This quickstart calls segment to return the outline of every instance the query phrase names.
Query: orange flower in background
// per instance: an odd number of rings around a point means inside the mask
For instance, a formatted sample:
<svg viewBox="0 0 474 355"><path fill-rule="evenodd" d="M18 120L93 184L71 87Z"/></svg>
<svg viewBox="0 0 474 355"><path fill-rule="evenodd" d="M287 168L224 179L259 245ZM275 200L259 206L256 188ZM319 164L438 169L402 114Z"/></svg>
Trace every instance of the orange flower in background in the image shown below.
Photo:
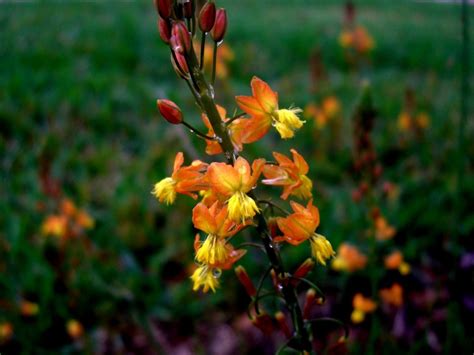
<svg viewBox="0 0 474 355"><path fill-rule="evenodd" d="M404 259L403 254L399 251L397 250L392 253L386 257L385 256L384 263L386 268L389 269L398 269L401 274L404 275L408 274L410 271L410 265L404 261Z"/></svg>
<svg viewBox="0 0 474 355"><path fill-rule="evenodd" d="M339 100L334 96L328 96L323 99L322 105L322 109L324 113L327 117L332 118L338 114L339 114L340 110L340 105L341 107Z"/></svg>
<svg viewBox="0 0 474 355"><path fill-rule="evenodd" d="M257 204L247 193L253 189L262 171L265 161L264 159L258 159L253 162L251 169L248 162L244 158L240 157L235 161L234 166L223 163L213 163L208 167L207 175L211 186L213 190L227 198L226 202L228 206L228 215L231 220L238 223L244 223L246 219L253 218L259 211Z"/></svg>
<svg viewBox="0 0 474 355"><path fill-rule="evenodd" d="M227 127L230 137L234 146L235 151L239 152L242 150L244 137L246 130L246 126L249 119L236 119L230 123ZM210 155L214 155L222 153L223 151L218 141L206 139L206 153ZM215 136L214 130L206 114L202 114L202 119L205 125L208 129L207 135L211 137ZM222 122L227 122L229 120L226 116L226 111L222 106L217 105L217 109L221 118Z"/></svg>
<svg viewBox="0 0 474 355"><path fill-rule="evenodd" d="M197 199L196 191L204 190L208 187L205 181L203 172L208 165L199 160L193 161L191 165L183 167L182 166L184 162L184 156L182 152L178 152L175 158L173 172L171 176L163 179L157 183L156 183L152 192L159 200L159 201L168 205L174 203L177 193L185 194Z"/></svg>
<svg viewBox="0 0 474 355"><path fill-rule="evenodd" d="M229 73L228 64L232 62L235 56L233 51L227 43L222 43L219 47L217 52L216 65L216 75L219 79L223 79L227 78ZM205 47L204 58L204 69L209 72L212 70L213 56L213 45L206 43ZM199 46L196 43L195 50L197 51Z"/></svg>
<svg viewBox="0 0 474 355"><path fill-rule="evenodd" d="M80 338L84 333L84 329L81 323L78 321L74 319L70 319L66 324L66 329L68 334L71 338L76 339Z"/></svg>
<svg viewBox="0 0 474 355"><path fill-rule="evenodd" d="M379 293L382 300L386 303L392 305L396 307L400 307L403 303L403 289L399 284L395 283L389 288L381 289Z"/></svg>
<svg viewBox="0 0 474 355"><path fill-rule="evenodd" d="M39 312L39 308L38 304L30 301L25 300L21 300L20 303L19 307L21 315L25 316L26 317L31 317L37 315Z"/></svg>
<svg viewBox="0 0 474 355"><path fill-rule="evenodd" d="M351 319L353 323L360 323L364 321L367 314L374 312L377 307L377 305L372 299L364 297L360 292L354 296L353 301L353 307L354 309L351 315Z"/></svg>
<svg viewBox="0 0 474 355"><path fill-rule="evenodd" d="M405 111L403 111L398 115L397 125L400 131L404 132L408 132L412 127L413 123L412 124L412 119L410 115L410 114Z"/></svg>
<svg viewBox="0 0 474 355"><path fill-rule="evenodd" d="M422 112L418 113L415 119L416 126L420 129L425 129L429 127L430 123L430 116L425 112Z"/></svg>
<svg viewBox="0 0 474 355"><path fill-rule="evenodd" d="M217 201L210 208L200 203L194 207L192 220L195 228L203 231L209 235L203 243L199 239L199 233L196 237L195 247L196 251L196 260L200 263L204 263L212 266L219 267L226 264L236 252L229 243L226 243L226 238L233 236L242 229L243 225L237 224L228 218L227 206L220 207ZM245 250L236 253L244 255Z"/></svg>
<svg viewBox="0 0 474 355"><path fill-rule="evenodd" d="M375 235L377 240L387 240L391 239L395 235L396 231L394 227L390 226L386 220L383 216L379 216L374 220L375 226Z"/></svg>
<svg viewBox="0 0 474 355"><path fill-rule="evenodd" d="M367 257L363 254L354 246L347 243L343 243L338 247L337 255L333 261L331 265L334 270L340 271L344 270L345 271L352 272L364 269L367 263Z"/></svg>
<svg viewBox="0 0 474 355"><path fill-rule="evenodd" d="M344 30L339 37L339 41L340 45L344 48L351 48L355 49L358 53L366 53L372 50L375 46L374 40L367 30L367 29L360 25L351 30Z"/></svg>
<svg viewBox="0 0 474 355"><path fill-rule="evenodd" d="M272 90L268 84L257 77L253 77L251 82L252 92L252 96L236 96L237 103L242 110L251 116L247 123L246 130L247 133L244 139L244 143L252 143L262 138L269 130L272 125L276 128L282 139L292 138L295 131L301 128L304 122L299 119L297 114L301 112L300 108L286 109L278 109L278 94Z"/></svg>
<svg viewBox="0 0 474 355"><path fill-rule="evenodd" d="M1 344L9 340L10 340L13 335L13 327L11 323L7 322L0 322L0 344Z"/></svg>
<svg viewBox="0 0 474 355"><path fill-rule="evenodd" d="M300 198L304 198L308 199L312 197L312 182L306 175L309 170L308 164L300 154L294 149L290 149L293 156L293 161L284 155L276 152L272 153L279 165L266 164L263 170L263 173L266 179L262 180L264 184L283 187L283 191L281 198L285 200L291 195L294 195Z"/></svg>
<svg viewBox="0 0 474 355"><path fill-rule="evenodd" d="M319 225L319 211L316 206L312 206L312 201L311 199L306 207L292 201L290 203L294 213L285 218L281 217L277 218L277 224L283 235L274 239L276 241L285 241L293 245L298 245L307 240L309 240L313 257L321 264L326 265L326 260L336 255L329 241L323 236L314 232Z"/></svg>
<svg viewBox="0 0 474 355"><path fill-rule="evenodd" d="M42 225L41 230L44 235L49 236L49 235L58 237L62 237L66 234L68 226L68 220L66 216L62 215L49 215L45 220Z"/></svg>

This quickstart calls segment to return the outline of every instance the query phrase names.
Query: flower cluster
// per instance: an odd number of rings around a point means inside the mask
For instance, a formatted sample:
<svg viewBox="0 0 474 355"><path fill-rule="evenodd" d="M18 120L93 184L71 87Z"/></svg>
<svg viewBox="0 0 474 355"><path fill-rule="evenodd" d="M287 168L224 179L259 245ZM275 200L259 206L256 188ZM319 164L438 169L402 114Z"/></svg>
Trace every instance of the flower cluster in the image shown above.
<svg viewBox="0 0 474 355"><path fill-rule="evenodd" d="M320 224L318 208L313 205L312 182L308 176L309 167L303 156L291 148L291 157L277 152L272 153L275 161L259 158L249 161L242 156L245 145L259 141L274 128L281 139L292 139L305 122L298 115L303 111L297 107L281 108L278 95L266 81L254 76L250 83L251 95L236 95L235 105L243 111L230 118L226 109L216 103L214 83L216 77L224 78L226 73L216 75L216 70L223 70L218 60L218 47L222 44L227 28L227 15L225 9L217 9L213 1L206 2L199 11L193 1L154 0L159 15L158 26L160 37L170 47L172 63L178 76L186 82L200 110L201 121L208 131L204 133L185 117L178 105L167 99L157 100L157 106L161 115L171 124L181 124L206 141L205 152L211 156L222 154L226 162L195 160L185 166L183 153L177 153L171 175L156 182L152 193L162 203L169 205L174 203L178 194L187 195L198 201L192 211L192 223L198 232L194 240L194 246L196 267L190 278L193 282L193 290L214 291L218 288L221 271L231 268L247 251L231 244L242 229L255 227L270 263L270 268L263 278L271 275L275 288L291 310L297 335L293 336L282 312L277 313L275 319L288 338L295 337L292 347L308 352L312 346L294 288L311 269L315 262L305 262L293 275L285 271L276 243L295 245L308 241L312 256L324 266L335 254L330 242L315 231ZM281 202L289 201L294 212L289 213L271 199L259 199L259 184L281 188ZM242 267L236 267L236 274L255 304L259 303L259 293ZM256 305L254 323L262 329L270 329L271 318L260 311ZM313 289L304 310L309 310L316 299L320 299ZM293 198L307 201L305 205L295 202ZM209 36L213 44L205 44ZM201 36L197 36L197 27L201 32ZM275 215L275 207L281 214Z"/></svg>

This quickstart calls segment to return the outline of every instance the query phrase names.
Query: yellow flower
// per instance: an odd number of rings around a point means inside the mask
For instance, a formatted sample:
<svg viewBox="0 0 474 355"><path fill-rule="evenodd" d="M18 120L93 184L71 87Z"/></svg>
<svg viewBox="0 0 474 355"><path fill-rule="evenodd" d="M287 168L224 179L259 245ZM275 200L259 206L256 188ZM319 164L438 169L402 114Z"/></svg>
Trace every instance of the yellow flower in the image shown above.
<svg viewBox="0 0 474 355"><path fill-rule="evenodd" d="M353 301L353 307L354 309L351 315L351 319L353 323L361 323L365 318L365 314L374 312L377 307L377 305L373 300L369 298L365 298L362 294L359 293L354 296Z"/></svg>
<svg viewBox="0 0 474 355"><path fill-rule="evenodd" d="M71 319L67 322L66 327L67 332L72 338L76 339L82 336L84 332L84 328L80 322L74 319Z"/></svg>
<svg viewBox="0 0 474 355"><path fill-rule="evenodd" d="M196 291L202 287L204 292L208 292L210 288L214 292L219 285L218 276L214 273L219 273L221 270L213 268L206 265L200 265L194 272L191 277L194 284L193 286L193 290Z"/></svg>
<svg viewBox="0 0 474 355"><path fill-rule="evenodd" d="M176 192L175 188L176 182L171 177L167 177L156 183L152 192L159 200L160 202L168 205L173 204L176 198Z"/></svg>
<svg viewBox="0 0 474 355"><path fill-rule="evenodd" d="M43 223L41 228L44 235L50 235L58 237L61 237L65 235L67 230L67 225L68 221L66 216L60 215L49 215Z"/></svg>
<svg viewBox="0 0 474 355"><path fill-rule="evenodd" d="M294 108L292 109L284 109L276 110L272 116L274 119L273 124L279 133L282 139L286 139L294 137L294 132L300 128L301 128L304 122L300 120L296 114L302 112L302 110L298 108Z"/></svg>

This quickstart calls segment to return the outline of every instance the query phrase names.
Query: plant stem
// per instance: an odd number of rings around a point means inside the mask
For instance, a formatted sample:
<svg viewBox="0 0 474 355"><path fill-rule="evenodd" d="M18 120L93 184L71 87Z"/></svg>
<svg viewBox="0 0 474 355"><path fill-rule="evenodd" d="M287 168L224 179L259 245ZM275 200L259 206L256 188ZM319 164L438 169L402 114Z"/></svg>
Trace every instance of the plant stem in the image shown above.
<svg viewBox="0 0 474 355"><path fill-rule="evenodd" d="M211 137L201 132L186 122L184 121L180 123L182 124L188 128L191 132L204 139L213 141L217 141L220 140L216 137Z"/></svg>
<svg viewBox="0 0 474 355"><path fill-rule="evenodd" d="M217 42L214 42L213 52L213 56L212 73L212 77L211 82L213 86L215 82L216 70L217 52L218 44Z"/></svg>
<svg viewBox="0 0 474 355"><path fill-rule="evenodd" d="M202 71L204 64L204 55L205 49L206 33L204 32L202 32L201 42L200 51L200 66L199 66Z"/></svg>

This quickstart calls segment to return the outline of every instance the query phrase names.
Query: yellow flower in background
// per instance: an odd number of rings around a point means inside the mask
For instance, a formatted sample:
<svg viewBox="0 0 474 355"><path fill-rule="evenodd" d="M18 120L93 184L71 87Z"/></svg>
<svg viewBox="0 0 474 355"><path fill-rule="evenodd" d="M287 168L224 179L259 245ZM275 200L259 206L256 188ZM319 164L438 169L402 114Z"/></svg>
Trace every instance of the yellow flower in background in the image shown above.
<svg viewBox="0 0 474 355"><path fill-rule="evenodd" d="M415 120L417 127L423 130L429 127L430 123L431 120L429 115L425 112L421 112L419 113L418 113L415 119Z"/></svg>
<svg viewBox="0 0 474 355"><path fill-rule="evenodd" d="M9 340L10 340L13 335L13 329L14 331L12 324L9 322L0 322L0 344L1 344Z"/></svg>
<svg viewBox="0 0 474 355"><path fill-rule="evenodd" d="M354 309L351 315L351 319L353 323L360 323L364 321L366 314L373 313L377 307L377 305L372 299L364 297L361 293L357 293L353 299L353 307Z"/></svg>
<svg viewBox="0 0 474 355"><path fill-rule="evenodd" d="M38 304L30 301L25 300L21 300L20 303L19 307L21 315L28 317L36 316L39 312L39 308Z"/></svg>

